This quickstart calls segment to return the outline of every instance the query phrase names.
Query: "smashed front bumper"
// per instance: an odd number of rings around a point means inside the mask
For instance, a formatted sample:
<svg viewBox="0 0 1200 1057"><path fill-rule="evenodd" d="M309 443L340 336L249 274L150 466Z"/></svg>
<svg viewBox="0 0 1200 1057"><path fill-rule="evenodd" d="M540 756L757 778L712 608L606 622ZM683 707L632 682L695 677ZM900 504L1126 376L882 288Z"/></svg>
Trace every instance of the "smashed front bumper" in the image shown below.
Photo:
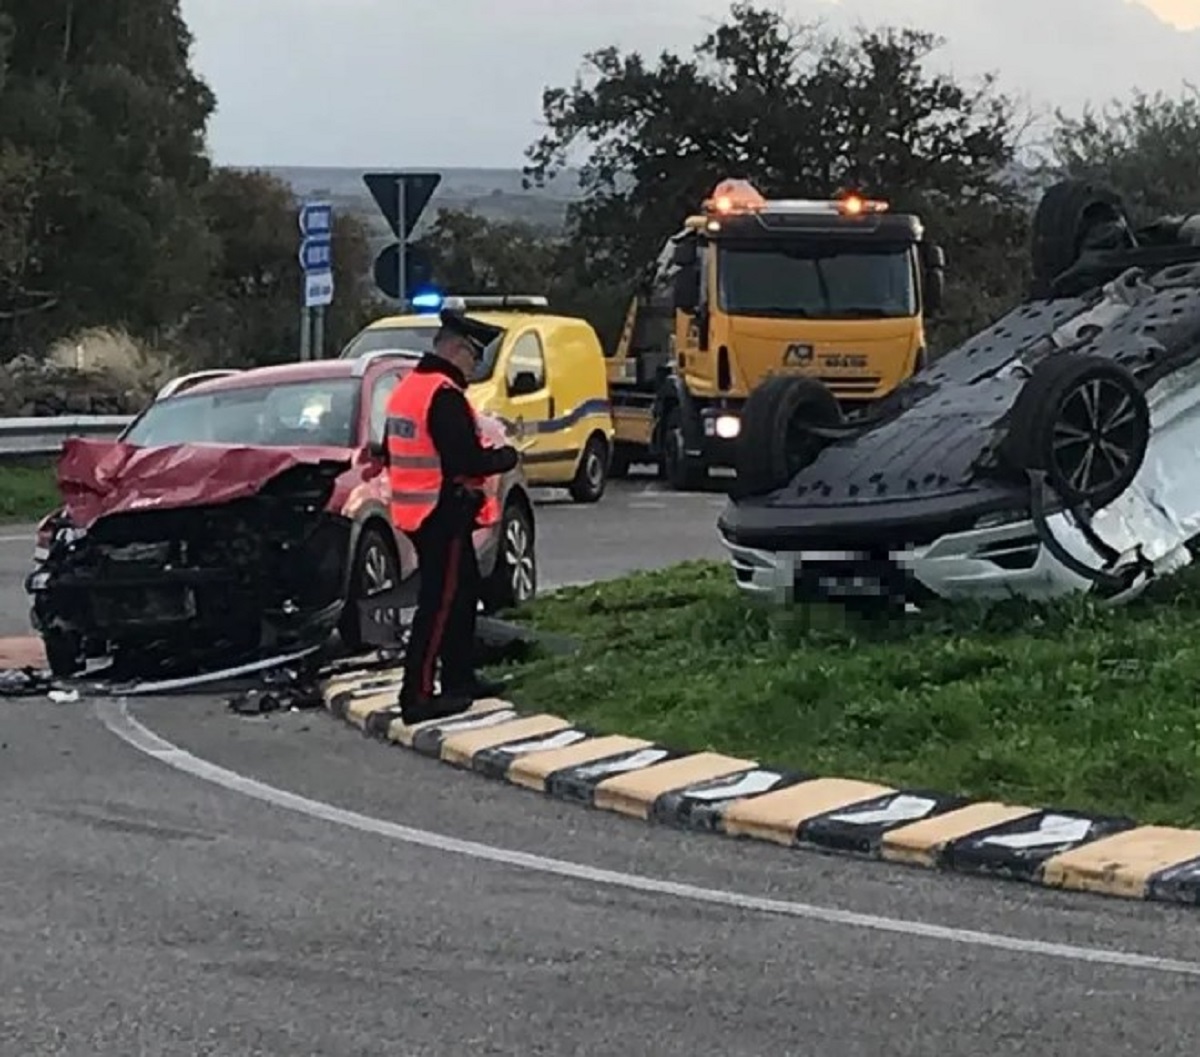
<svg viewBox="0 0 1200 1057"><path fill-rule="evenodd" d="M84 532L61 525L26 581L34 625L43 638L55 674L73 674L93 658L111 658L121 678L159 679L230 667L323 644L338 624L344 603L351 525L347 519L325 512L308 489L260 495L217 506L123 512L103 517Z"/></svg>

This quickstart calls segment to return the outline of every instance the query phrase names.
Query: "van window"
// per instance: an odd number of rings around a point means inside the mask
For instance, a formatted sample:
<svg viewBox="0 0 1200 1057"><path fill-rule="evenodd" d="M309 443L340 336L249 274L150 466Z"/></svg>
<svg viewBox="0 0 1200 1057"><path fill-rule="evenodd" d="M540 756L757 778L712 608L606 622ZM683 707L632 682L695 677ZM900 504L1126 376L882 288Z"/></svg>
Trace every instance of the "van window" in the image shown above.
<svg viewBox="0 0 1200 1057"><path fill-rule="evenodd" d="M546 371L544 354L541 341L536 331L529 331L519 337L513 344L506 371L506 382L511 386L519 373L526 372L532 373L537 380L539 390L546 385Z"/></svg>

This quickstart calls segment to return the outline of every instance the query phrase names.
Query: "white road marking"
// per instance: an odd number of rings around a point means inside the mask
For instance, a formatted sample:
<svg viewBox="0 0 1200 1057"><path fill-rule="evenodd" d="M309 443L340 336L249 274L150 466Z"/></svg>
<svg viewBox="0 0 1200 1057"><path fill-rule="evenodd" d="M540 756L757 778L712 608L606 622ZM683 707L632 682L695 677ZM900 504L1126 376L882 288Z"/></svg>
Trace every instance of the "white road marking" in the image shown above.
<svg viewBox="0 0 1200 1057"><path fill-rule="evenodd" d="M31 534L29 535L8 535L0 536L0 544L20 544L33 545L35 541L35 536Z"/></svg>
<svg viewBox="0 0 1200 1057"><path fill-rule="evenodd" d="M99 701L94 708L107 729L130 746L172 768L250 798L314 818L403 843L503 865L601 885L720 906L961 945L1057 958L1070 961L1200 978L1200 963L1001 935L756 896L595 867L456 838L368 816L281 790L204 760L164 740L129 715L124 701Z"/></svg>

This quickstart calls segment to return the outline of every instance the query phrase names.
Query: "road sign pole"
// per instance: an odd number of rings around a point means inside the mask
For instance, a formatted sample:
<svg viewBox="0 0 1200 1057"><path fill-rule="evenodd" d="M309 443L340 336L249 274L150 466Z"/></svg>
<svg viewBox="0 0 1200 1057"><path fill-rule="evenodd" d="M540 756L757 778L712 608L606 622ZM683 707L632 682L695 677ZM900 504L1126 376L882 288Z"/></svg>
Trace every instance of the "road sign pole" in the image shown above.
<svg viewBox="0 0 1200 1057"><path fill-rule="evenodd" d="M310 308L304 306L301 315L300 359L305 362L311 358L312 320L312 312Z"/></svg>
<svg viewBox="0 0 1200 1057"><path fill-rule="evenodd" d="M406 260L407 246L407 233L404 221L407 211L406 179L402 176L398 180L398 214L401 219L399 235L398 276L398 287L401 312L407 308L407 264Z"/></svg>
<svg viewBox="0 0 1200 1057"><path fill-rule="evenodd" d="M315 310L315 315L313 331L313 345L311 358L318 360L325 358L325 324L326 310L324 306L318 306Z"/></svg>

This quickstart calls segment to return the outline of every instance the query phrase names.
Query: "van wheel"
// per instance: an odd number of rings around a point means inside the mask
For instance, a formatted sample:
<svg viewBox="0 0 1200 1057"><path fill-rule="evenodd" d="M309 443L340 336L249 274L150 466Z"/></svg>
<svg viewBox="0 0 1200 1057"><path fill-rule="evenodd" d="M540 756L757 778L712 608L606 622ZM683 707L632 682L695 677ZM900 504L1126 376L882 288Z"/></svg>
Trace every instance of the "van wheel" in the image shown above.
<svg viewBox="0 0 1200 1057"><path fill-rule="evenodd" d="M585 446L576 475L569 488L570 495L578 503L594 503L599 501L605 492L609 470L609 457L608 446L604 439L598 435L592 435Z"/></svg>
<svg viewBox="0 0 1200 1057"><path fill-rule="evenodd" d="M663 474L672 490L679 491L701 491L708 481L708 470L704 462L687 455L681 410L678 406L674 406L667 412L662 439L663 453L661 463Z"/></svg>
<svg viewBox="0 0 1200 1057"><path fill-rule="evenodd" d="M364 635L363 618L359 610L360 603L395 589L401 581L401 571L398 557L393 542L378 526L370 525L363 530L355 554L348 594L338 630L343 643L352 652L359 652L367 648Z"/></svg>
<svg viewBox="0 0 1200 1057"><path fill-rule="evenodd" d="M535 548L535 534L531 515L522 502L511 500L505 505L501 521L497 555L492 572L483 583L480 595L486 614L518 607L532 600L537 594L537 566Z"/></svg>

